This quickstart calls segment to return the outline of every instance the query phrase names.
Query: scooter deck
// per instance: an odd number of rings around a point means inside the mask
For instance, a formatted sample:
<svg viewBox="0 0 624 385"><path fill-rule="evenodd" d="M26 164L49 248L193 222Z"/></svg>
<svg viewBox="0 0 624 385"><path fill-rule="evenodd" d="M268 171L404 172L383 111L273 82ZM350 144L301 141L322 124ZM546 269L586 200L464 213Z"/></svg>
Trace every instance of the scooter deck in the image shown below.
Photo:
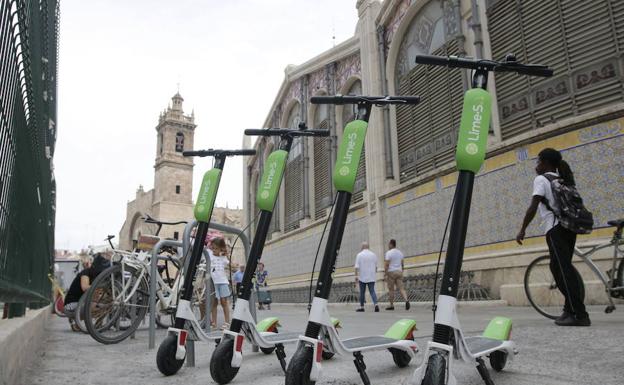
<svg viewBox="0 0 624 385"><path fill-rule="evenodd" d="M299 337L301 333L297 332L285 332L287 333L264 334L263 333L262 338L266 341L275 344L281 343L294 342L298 341Z"/></svg>
<svg viewBox="0 0 624 385"><path fill-rule="evenodd" d="M466 337L464 341L470 353L474 356L478 356L482 353L488 351L495 350L503 345L505 341L498 340L485 337L481 336L476 336L472 337Z"/></svg>
<svg viewBox="0 0 624 385"><path fill-rule="evenodd" d="M358 337L342 340L342 343L345 348L352 351L357 351L368 350L386 347L398 341L395 339L382 336L364 336L362 337Z"/></svg>
<svg viewBox="0 0 624 385"><path fill-rule="evenodd" d="M214 331L209 332L211 333L207 333L207 335L208 339L213 340L221 339L223 336L223 331L221 330L216 330Z"/></svg>

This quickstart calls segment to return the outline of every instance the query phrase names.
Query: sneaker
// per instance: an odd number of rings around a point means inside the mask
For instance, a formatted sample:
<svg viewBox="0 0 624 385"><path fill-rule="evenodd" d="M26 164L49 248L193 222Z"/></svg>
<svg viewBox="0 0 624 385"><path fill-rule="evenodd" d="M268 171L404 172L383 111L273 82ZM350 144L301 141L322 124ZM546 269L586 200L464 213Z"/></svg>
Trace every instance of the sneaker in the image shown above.
<svg viewBox="0 0 624 385"><path fill-rule="evenodd" d="M387 311L392 311L394 310L394 306L390 306L384 309Z"/></svg>
<svg viewBox="0 0 624 385"><path fill-rule="evenodd" d="M377 312L381 311L379 310L379 306L377 305L375 305L375 310L373 311Z"/></svg>
<svg viewBox="0 0 624 385"><path fill-rule="evenodd" d="M364 312L365 311L364 308L360 308L356 309L356 312Z"/></svg>
<svg viewBox="0 0 624 385"><path fill-rule="evenodd" d="M405 310L409 310L411 306L409 301L406 301L405 306Z"/></svg>
<svg viewBox="0 0 624 385"><path fill-rule="evenodd" d="M562 314L554 320L557 321L561 321L573 315L573 314L565 310L564 310Z"/></svg>
<svg viewBox="0 0 624 385"><path fill-rule="evenodd" d="M569 315L569 316L563 319L559 320L560 319L555 320L555 324L559 326L590 326L591 322L588 316L578 319L572 315Z"/></svg>

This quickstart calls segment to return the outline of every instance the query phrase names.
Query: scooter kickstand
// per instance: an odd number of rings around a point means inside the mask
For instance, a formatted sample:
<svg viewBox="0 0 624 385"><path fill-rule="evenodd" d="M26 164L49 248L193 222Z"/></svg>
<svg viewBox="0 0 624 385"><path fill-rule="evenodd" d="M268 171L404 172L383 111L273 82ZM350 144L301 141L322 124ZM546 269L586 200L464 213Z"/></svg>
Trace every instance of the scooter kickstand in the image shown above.
<svg viewBox="0 0 624 385"><path fill-rule="evenodd" d="M365 385L370 385L370 381L368 376L365 370L366 370L366 366L364 362L362 354L358 352L353 353L353 354L355 358L354 361L356 368L359 373L362 380Z"/></svg>
<svg viewBox="0 0 624 385"><path fill-rule="evenodd" d="M480 357L476 359L477 363L477 369L480 375L484 381L486 385L494 385L494 383L491 378L488 370L482 358Z"/></svg>
<svg viewBox="0 0 624 385"><path fill-rule="evenodd" d="M276 355L279 361L283 371L286 373L286 363L285 359L286 355L285 353L283 344L276 344L276 350L275 348Z"/></svg>

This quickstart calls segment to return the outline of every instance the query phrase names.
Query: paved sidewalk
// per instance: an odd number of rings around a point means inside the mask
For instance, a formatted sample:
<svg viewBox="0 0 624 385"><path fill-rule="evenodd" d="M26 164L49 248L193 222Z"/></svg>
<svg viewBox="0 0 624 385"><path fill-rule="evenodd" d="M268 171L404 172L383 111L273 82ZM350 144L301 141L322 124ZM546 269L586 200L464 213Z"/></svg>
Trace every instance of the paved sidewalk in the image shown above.
<svg viewBox="0 0 624 385"><path fill-rule="evenodd" d="M466 334L479 334L493 316L504 315L513 318L514 324L512 335L518 346L519 353L503 372L491 374L496 385L576 385L599 384L622 385L624 381L624 305L609 315L603 313L604 307L590 307L590 314L593 324L591 328L563 328L540 316L531 308L519 308L500 306L465 306L460 308L460 318ZM96 385L131 384L213 384L209 371L209 360L214 346L198 343L196 347L196 368L183 367L175 377L163 377L157 369L155 362L156 350L147 351L147 329L140 330L134 340L128 340L116 345L101 345L87 335L70 332L66 320L54 317L49 325L46 348L28 371L25 384L91 384ZM432 331L430 307L414 306L409 312L403 311L373 313L370 308L364 313L354 313L355 306L330 307L330 312L342 320L345 327L339 331L343 337L371 334L381 334L398 318L412 317L418 322L417 341L423 348ZM252 353L247 344L242 368L232 384L277 385L285 382L278 362L274 355L266 356L261 353ZM420 362L421 354L417 355L418 363L412 362L407 368L398 370L387 350L365 354L368 373L374 385L406 384L414 369ZM349 385L362 384L350 357L337 357L324 363L323 377L317 384ZM272 311L260 311L258 317L275 315L280 317L284 330L303 330L307 313L303 306L274 306ZM456 364L454 370L460 384L479 385L483 383L475 369L465 364ZM159 329L157 337L157 346L166 333ZM293 353L294 345L286 345L288 358Z"/></svg>

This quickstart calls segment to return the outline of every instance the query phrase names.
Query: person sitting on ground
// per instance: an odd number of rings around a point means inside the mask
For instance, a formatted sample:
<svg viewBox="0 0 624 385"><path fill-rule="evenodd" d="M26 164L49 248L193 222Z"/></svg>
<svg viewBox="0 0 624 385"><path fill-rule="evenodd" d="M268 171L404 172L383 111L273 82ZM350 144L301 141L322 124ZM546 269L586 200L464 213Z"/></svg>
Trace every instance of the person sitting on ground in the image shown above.
<svg viewBox="0 0 624 385"><path fill-rule="evenodd" d="M363 242L361 246L361 251L357 254L355 264L355 281L359 283L359 296L360 308L356 309L357 312L364 312L365 291L367 287L374 305L374 311L379 313L379 307L377 303L377 298L375 290L375 286L377 265L377 257L369 248L368 242Z"/></svg>
<svg viewBox="0 0 624 385"><path fill-rule="evenodd" d="M84 269L78 273L72 282L66 294L64 302L64 313L67 315L72 331L80 331L80 328L74 322L74 316L77 309L78 303L81 297L89 288L94 279L103 271L110 266L110 262L103 254L99 253L95 255L92 262L89 258L83 262Z"/></svg>
<svg viewBox="0 0 624 385"><path fill-rule="evenodd" d="M225 323L221 328L228 328L230 321L230 312L228 302L228 298L231 294L229 286L228 274L226 271L229 267L230 263L227 257L227 247L223 237L217 237L211 240L210 246L212 253L210 257L210 267L212 280L215 288L215 296L221 305L223 310ZM212 322L216 327L216 305L213 305L213 315Z"/></svg>
<svg viewBox="0 0 624 385"><path fill-rule="evenodd" d="M394 310L394 303L395 287L399 290L405 302L405 309L410 310L410 303L403 285L404 256L400 250L396 248L396 240L392 239L389 242L389 249L385 255L385 262L384 266L385 270L385 275L388 286L388 293L390 306L385 309L389 311Z"/></svg>

